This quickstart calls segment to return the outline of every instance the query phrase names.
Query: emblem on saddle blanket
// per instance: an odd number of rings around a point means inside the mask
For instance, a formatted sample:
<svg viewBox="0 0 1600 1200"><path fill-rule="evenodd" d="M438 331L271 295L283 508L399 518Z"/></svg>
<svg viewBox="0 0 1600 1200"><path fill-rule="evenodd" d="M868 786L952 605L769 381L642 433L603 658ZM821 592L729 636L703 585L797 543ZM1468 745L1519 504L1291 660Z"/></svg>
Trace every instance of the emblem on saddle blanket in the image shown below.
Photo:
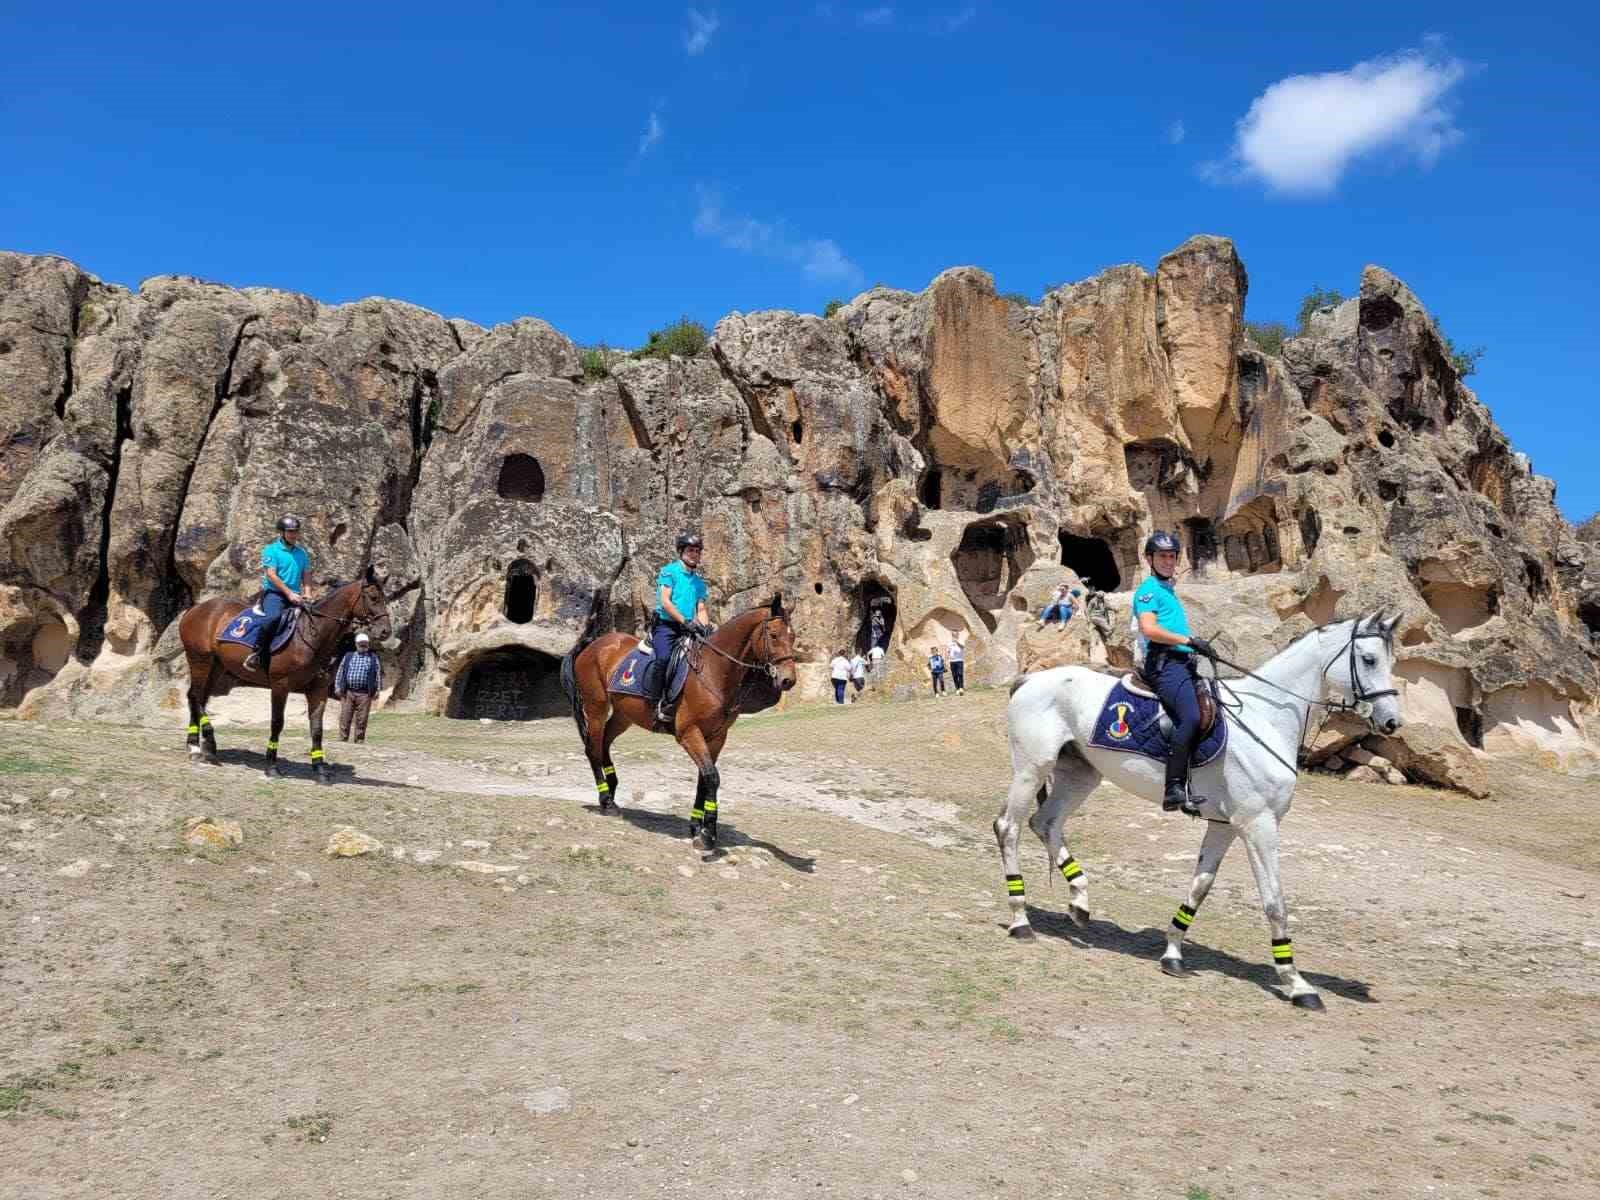
<svg viewBox="0 0 1600 1200"><path fill-rule="evenodd" d="M656 696L649 690L648 669L654 660L654 655L648 650L641 647L629 651L613 670L607 685L608 693L633 696L653 701ZM668 695L676 695L682 688L688 672L688 662L686 657L678 656Z"/></svg>
<svg viewBox="0 0 1600 1200"><path fill-rule="evenodd" d="M268 617L257 607L246 607L227 625L219 636L219 642L235 643L255 649L256 638L260 625ZM279 627L273 637L271 651L275 653L282 648L292 635L299 613L299 608L288 608L283 615Z"/></svg>
<svg viewBox="0 0 1600 1200"><path fill-rule="evenodd" d="M1167 730L1163 726L1160 700L1131 692L1119 681L1113 688L1096 719L1090 745L1097 748L1139 754L1165 762L1169 743ZM1192 766L1202 766L1216 759L1225 749L1227 741L1227 725L1220 712L1213 728L1200 739L1192 758Z"/></svg>

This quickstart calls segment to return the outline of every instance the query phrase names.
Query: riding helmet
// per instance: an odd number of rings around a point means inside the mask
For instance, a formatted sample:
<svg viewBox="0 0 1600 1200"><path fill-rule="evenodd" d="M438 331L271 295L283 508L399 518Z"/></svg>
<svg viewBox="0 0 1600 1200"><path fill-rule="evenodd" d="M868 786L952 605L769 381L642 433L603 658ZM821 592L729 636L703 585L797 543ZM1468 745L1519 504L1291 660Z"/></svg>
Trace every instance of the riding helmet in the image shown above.
<svg viewBox="0 0 1600 1200"><path fill-rule="evenodd" d="M275 527L280 531L298 531L300 525L298 520L295 516L286 514L278 519Z"/></svg>
<svg viewBox="0 0 1600 1200"><path fill-rule="evenodd" d="M1157 529L1147 539L1144 545L1144 555L1147 557L1159 551L1181 552L1181 546L1176 536L1166 531Z"/></svg>
<svg viewBox="0 0 1600 1200"><path fill-rule="evenodd" d="M678 535L676 541L676 547L680 552L688 547L703 548L703 541L698 534L690 532L683 532Z"/></svg>

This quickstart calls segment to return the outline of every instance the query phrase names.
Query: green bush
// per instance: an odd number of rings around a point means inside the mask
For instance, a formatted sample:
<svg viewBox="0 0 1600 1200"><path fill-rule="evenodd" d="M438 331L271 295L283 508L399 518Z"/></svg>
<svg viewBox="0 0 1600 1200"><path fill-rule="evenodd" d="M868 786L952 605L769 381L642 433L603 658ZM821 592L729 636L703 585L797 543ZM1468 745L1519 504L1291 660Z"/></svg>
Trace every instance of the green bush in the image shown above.
<svg viewBox="0 0 1600 1200"><path fill-rule="evenodd" d="M822 314L824 318L831 318L844 307L844 301L837 298L831 298L826 302Z"/></svg>
<svg viewBox="0 0 1600 1200"><path fill-rule="evenodd" d="M1310 318L1318 310L1339 305L1346 299L1339 291L1332 289L1325 289L1316 284L1302 299L1297 315L1297 327L1299 334L1303 335L1307 332Z"/></svg>
<svg viewBox="0 0 1600 1200"><path fill-rule="evenodd" d="M1476 372L1478 363L1485 352L1485 347L1466 348L1457 346L1449 336L1441 331L1441 336L1448 356L1459 377L1466 378Z"/></svg>
<svg viewBox="0 0 1600 1200"><path fill-rule="evenodd" d="M609 374L609 364L612 352L604 342L585 348L580 352L580 363L584 379L591 382L606 378Z"/></svg>
<svg viewBox="0 0 1600 1200"><path fill-rule="evenodd" d="M1283 322L1252 322L1248 321L1244 323L1245 338L1259 350L1268 355L1281 356L1284 341L1291 336L1291 332Z"/></svg>
<svg viewBox="0 0 1600 1200"><path fill-rule="evenodd" d="M694 357L703 353L708 345L709 337L708 332L702 324L685 316L664 329L650 331L645 345L635 353L639 356L665 359L673 356Z"/></svg>

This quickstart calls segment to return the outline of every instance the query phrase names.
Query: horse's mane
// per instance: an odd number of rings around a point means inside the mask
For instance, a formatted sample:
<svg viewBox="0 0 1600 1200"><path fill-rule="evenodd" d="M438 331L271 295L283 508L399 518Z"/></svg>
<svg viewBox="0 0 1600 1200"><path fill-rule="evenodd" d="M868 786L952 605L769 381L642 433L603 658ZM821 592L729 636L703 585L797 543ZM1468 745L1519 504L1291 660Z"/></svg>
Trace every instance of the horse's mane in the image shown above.
<svg viewBox="0 0 1600 1200"><path fill-rule="evenodd" d="M1393 650L1393 632L1381 619L1384 615L1384 610L1380 609L1373 613L1360 615L1354 618L1337 619L1316 626L1298 635L1282 647L1281 653L1291 648L1300 641L1335 627L1354 622L1358 627L1369 619L1375 622L1388 649Z"/></svg>

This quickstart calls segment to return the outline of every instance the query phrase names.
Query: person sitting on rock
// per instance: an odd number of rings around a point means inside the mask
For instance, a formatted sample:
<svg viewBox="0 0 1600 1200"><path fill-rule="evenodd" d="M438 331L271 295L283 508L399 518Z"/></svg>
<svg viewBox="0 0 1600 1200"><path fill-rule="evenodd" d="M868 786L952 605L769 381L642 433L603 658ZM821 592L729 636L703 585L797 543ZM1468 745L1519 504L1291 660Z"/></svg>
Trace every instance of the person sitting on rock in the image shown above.
<svg viewBox="0 0 1600 1200"><path fill-rule="evenodd" d="M1069 585L1063 584L1057 590L1054 596L1041 613L1038 624L1041 628L1047 625L1053 620L1058 620L1063 627L1069 622L1073 614L1073 606L1069 597Z"/></svg>
<svg viewBox="0 0 1600 1200"><path fill-rule="evenodd" d="M1199 802L1192 801L1188 789L1190 758L1201 734L1196 655L1215 656L1207 641L1190 635L1186 613L1175 591L1174 578L1181 544L1173 534L1157 529L1147 540L1143 549L1152 573L1135 591L1132 607L1136 652L1145 679L1150 683L1174 722L1166 767L1163 811L1197 811Z"/></svg>
<svg viewBox="0 0 1600 1200"><path fill-rule="evenodd" d="M303 604L302 589L310 584L310 556L303 546L299 545L300 525L296 517L285 514L275 523L280 536L265 546L261 554L263 595L259 607L267 615L257 630L256 648L243 663L244 669L270 675L271 644L286 608Z"/></svg>
<svg viewBox="0 0 1600 1200"><path fill-rule="evenodd" d="M679 557L663 567L657 577L657 605L651 637L657 720L663 724L671 723L672 713L666 694L668 685L667 672L671 653L680 638L689 632L705 638L712 632L705 604L708 588L699 571L703 550L702 538L696 533L683 532L675 539Z"/></svg>

